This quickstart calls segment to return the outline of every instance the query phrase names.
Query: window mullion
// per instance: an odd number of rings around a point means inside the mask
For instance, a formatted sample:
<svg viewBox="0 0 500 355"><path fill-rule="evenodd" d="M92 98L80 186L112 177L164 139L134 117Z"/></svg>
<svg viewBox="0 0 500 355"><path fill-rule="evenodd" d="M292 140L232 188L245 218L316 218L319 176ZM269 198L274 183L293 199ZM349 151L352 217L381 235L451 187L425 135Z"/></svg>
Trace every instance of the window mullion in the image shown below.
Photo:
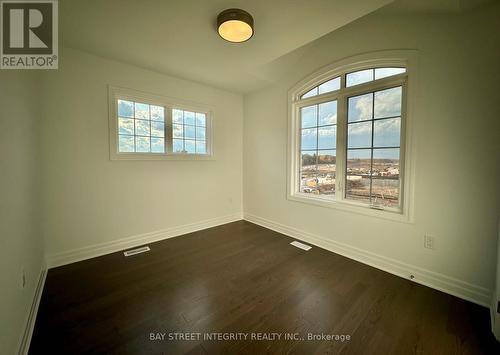
<svg viewBox="0 0 500 355"><path fill-rule="evenodd" d="M300 108L308 106L317 105L321 104L322 103L329 102L337 100L340 94L337 90L335 92L324 94L320 96L301 100L295 102L296 106Z"/></svg>
<svg viewBox="0 0 500 355"><path fill-rule="evenodd" d="M372 206L373 204L372 192L373 178L373 169L374 137L374 131L375 125L374 127L375 107L375 90L372 94L372 104L371 131L371 139L370 160L370 175L369 180L370 178L369 199L369 205Z"/></svg>
<svg viewBox="0 0 500 355"><path fill-rule="evenodd" d="M293 192L291 193L300 192L301 176L300 172L301 166L301 111L299 107L295 104L293 104L293 119L292 126L293 138L291 148L293 149L292 164L292 186L290 186Z"/></svg>
<svg viewBox="0 0 500 355"><path fill-rule="evenodd" d="M316 105L316 148L315 155L316 153L315 166L315 177L317 182L316 183L318 191L320 191L319 186L318 176L319 168L319 105L320 104Z"/></svg>
<svg viewBox="0 0 500 355"><path fill-rule="evenodd" d="M172 107L168 106L169 107L165 106L165 118L166 120L164 136L165 136L165 150L166 154L172 154L173 150L173 133L172 135L173 130L172 117L173 116L172 111Z"/></svg>
<svg viewBox="0 0 500 355"><path fill-rule="evenodd" d="M345 181L346 158L347 132L347 99L345 95L338 96L337 113L337 128L336 161L336 190L335 199L338 201L342 201L344 199Z"/></svg>

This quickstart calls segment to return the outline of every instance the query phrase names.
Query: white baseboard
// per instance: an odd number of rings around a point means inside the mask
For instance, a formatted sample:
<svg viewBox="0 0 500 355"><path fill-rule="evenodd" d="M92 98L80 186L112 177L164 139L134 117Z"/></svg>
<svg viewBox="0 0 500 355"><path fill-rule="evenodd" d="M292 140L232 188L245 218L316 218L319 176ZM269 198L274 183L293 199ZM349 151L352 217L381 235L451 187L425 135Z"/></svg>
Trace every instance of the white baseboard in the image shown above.
<svg viewBox="0 0 500 355"><path fill-rule="evenodd" d="M242 213L237 213L206 220L174 227L124 238L109 242L102 243L69 251L51 255L47 257L48 268L52 268L99 256L158 241L205 229L232 222L237 221L242 219Z"/></svg>
<svg viewBox="0 0 500 355"><path fill-rule="evenodd" d="M30 310L23 335L21 339L19 350L19 355L27 355L28 353L35 324L37 314L40 302L42 295L47 273L47 269L45 265L44 265L41 270L37 286L35 292Z"/></svg>
<svg viewBox="0 0 500 355"><path fill-rule="evenodd" d="M338 242L275 222L269 220L249 213L244 213L244 219L248 221L283 234L309 243L390 273L408 279L413 275L412 281L458 297L489 308L490 306L492 293L489 289L438 273L364 250L342 243Z"/></svg>

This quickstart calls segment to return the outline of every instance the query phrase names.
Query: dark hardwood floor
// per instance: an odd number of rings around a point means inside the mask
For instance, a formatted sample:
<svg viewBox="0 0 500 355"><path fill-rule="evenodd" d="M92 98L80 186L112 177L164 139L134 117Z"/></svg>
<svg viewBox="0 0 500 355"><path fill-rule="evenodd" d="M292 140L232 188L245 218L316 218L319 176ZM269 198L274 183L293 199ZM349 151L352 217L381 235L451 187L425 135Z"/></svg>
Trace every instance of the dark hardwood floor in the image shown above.
<svg viewBox="0 0 500 355"><path fill-rule="evenodd" d="M53 269L48 272L30 349L30 354L338 354L500 354L499 348L489 330L489 314L487 309L376 269L316 247L306 252L289 245L291 238L245 221L241 221L151 244L151 252L125 258L121 252ZM350 340L307 340L309 334L333 334L349 336ZM273 340L250 340L251 334L279 333L282 338ZM203 340L206 332L243 338L224 340ZM193 340L171 340L167 338L199 332L201 338ZM164 340L150 340L151 333L157 337L165 334ZM284 339L286 334L298 339Z"/></svg>

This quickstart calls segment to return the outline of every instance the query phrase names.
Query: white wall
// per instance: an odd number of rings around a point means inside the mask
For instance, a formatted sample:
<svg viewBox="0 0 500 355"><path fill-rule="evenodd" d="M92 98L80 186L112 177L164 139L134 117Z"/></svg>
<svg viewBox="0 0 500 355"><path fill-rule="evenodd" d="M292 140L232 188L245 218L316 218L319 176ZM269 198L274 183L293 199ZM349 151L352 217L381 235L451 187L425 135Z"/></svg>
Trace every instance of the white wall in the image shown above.
<svg viewBox="0 0 500 355"><path fill-rule="evenodd" d="M43 242L39 228L40 201L38 181L40 164L38 131L40 116L38 110L38 78L35 72L0 70L0 77L0 271L0 354L13 354L17 353L43 264ZM22 288L22 272L24 268L26 277L26 287Z"/></svg>
<svg viewBox="0 0 500 355"><path fill-rule="evenodd" d="M500 76L498 64L500 60L498 22L500 8L497 4L468 15L410 15L374 13L320 39L276 63L276 67L292 69L283 72L274 85L245 97L244 152L244 210L247 217L260 217L264 223L272 222L303 231L327 240L344 244L367 255L372 252L379 261L389 258L392 264L407 267L408 271L420 270L435 287L441 280L455 287L451 291L483 304L489 304L489 294L493 285L498 217L500 213L500 186L497 181L500 171L500 127L498 91ZM415 201L415 223L405 224L286 200L287 92L295 83L324 66L346 57L373 51L390 49L417 49L419 53L418 102L413 119L413 139L416 158ZM423 249L423 233L429 233L436 237L436 250Z"/></svg>
<svg viewBox="0 0 500 355"><path fill-rule="evenodd" d="M242 213L242 139L243 111L242 96L91 55L63 47L59 70L44 72L42 84L44 116L42 138L44 170L43 181L44 203L43 226L48 258L92 246L140 234L158 231L187 224ZM201 103L214 107L213 126L215 161L109 161L108 115L108 84Z"/></svg>

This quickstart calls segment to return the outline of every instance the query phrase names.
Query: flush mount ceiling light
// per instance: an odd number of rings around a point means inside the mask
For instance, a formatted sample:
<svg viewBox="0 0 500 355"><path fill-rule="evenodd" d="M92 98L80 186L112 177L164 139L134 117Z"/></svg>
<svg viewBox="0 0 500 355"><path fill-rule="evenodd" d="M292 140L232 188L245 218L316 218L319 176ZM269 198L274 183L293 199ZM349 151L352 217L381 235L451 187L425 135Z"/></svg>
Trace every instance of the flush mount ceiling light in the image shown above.
<svg viewBox="0 0 500 355"><path fill-rule="evenodd" d="M239 9L227 9L220 13L217 18L217 27L219 35L224 39L230 42L236 42L234 43L244 42L250 39L254 32L253 26L254 22L252 16L246 11Z"/></svg>

